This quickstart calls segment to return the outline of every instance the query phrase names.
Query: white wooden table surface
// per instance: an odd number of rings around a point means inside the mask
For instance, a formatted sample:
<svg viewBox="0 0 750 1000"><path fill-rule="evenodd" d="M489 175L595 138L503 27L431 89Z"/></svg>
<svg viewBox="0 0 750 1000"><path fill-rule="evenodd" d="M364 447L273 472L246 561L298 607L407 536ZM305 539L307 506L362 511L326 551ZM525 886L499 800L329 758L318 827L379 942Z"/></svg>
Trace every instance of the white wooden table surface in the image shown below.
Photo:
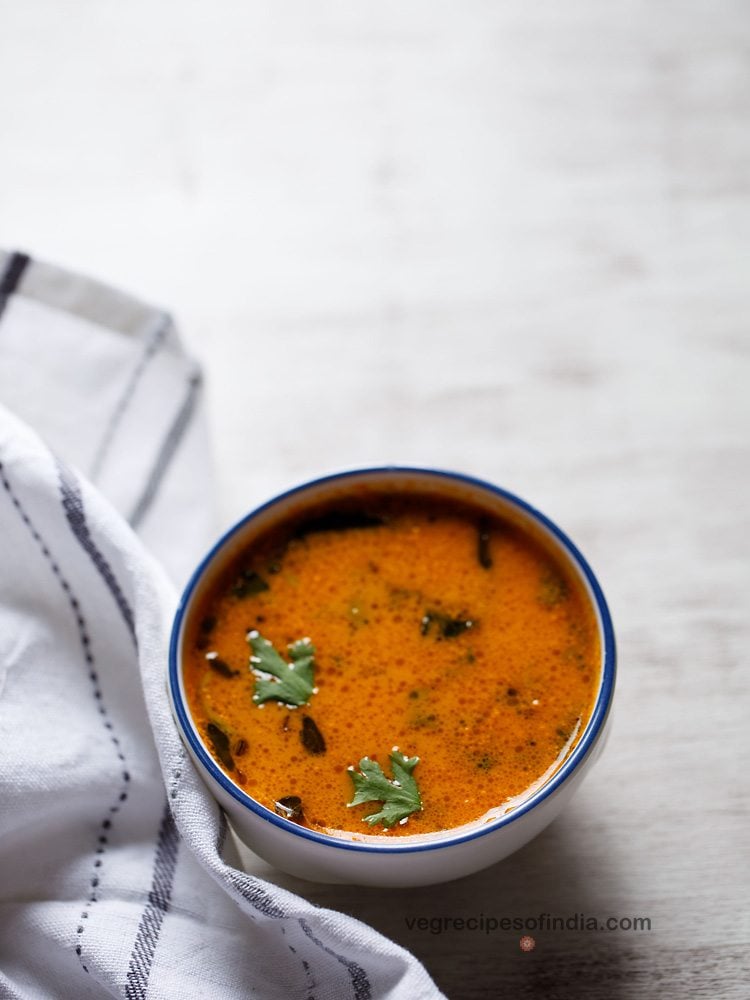
<svg viewBox="0 0 750 1000"><path fill-rule="evenodd" d="M454 467L496 481L540 506L576 538L600 575L616 619L621 663L615 725L607 752L568 812L526 849L483 874L447 886L399 892L319 887L284 878L248 857L249 866L322 903L357 915L415 952L450 998L746 997L750 995L748 811L750 328L750 7L742 0L511 2L238 2L0 0L0 241L90 273L172 307L207 370L221 525L286 485L334 468L389 461ZM525 955L517 932L419 931L414 918L538 917L650 918L651 930L533 932L537 948Z"/></svg>

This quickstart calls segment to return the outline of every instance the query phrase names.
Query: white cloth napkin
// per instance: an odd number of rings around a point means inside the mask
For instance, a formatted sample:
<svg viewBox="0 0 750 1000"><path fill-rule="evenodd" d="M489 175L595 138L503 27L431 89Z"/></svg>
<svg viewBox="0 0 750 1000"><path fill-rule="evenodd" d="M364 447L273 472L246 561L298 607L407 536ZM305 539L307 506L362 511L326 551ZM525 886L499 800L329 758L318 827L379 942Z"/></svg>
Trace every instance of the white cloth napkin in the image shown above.
<svg viewBox="0 0 750 1000"><path fill-rule="evenodd" d="M439 992L413 956L353 918L323 909L238 869L223 815L195 773L173 726L165 688L166 643L177 597L170 579L181 582L213 535L207 443L199 414L201 373L183 351L169 316L105 287L17 254L0 254L0 401L0 574L0 996L11 998L247 998L318 1000L440 997Z"/></svg>

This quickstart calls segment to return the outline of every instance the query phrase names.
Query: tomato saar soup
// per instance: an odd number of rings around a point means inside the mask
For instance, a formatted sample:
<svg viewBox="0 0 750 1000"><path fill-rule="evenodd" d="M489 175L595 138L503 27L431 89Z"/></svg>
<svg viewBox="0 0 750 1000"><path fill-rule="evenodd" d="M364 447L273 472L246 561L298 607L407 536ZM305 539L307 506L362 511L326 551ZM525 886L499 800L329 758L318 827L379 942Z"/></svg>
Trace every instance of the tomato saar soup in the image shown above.
<svg viewBox="0 0 750 1000"><path fill-rule="evenodd" d="M507 813L553 774L574 748L592 713L600 679L600 643L592 605L580 581L540 539L482 507L432 494L363 491L353 497L299 509L258 536L216 583L191 618L183 650L185 686L191 714L207 748L230 779L263 806L311 829L347 836L434 833Z"/></svg>

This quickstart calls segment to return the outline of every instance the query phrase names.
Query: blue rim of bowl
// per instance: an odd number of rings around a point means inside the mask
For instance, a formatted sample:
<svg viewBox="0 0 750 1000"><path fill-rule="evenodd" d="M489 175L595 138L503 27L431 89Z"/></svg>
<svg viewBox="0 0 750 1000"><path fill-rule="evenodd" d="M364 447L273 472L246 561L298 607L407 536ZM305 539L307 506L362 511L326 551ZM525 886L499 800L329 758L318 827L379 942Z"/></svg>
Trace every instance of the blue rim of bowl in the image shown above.
<svg viewBox="0 0 750 1000"><path fill-rule="evenodd" d="M403 466L383 466L347 470L326 475L296 486L270 499L244 516L223 534L200 563L185 587L175 615L169 647L169 681L172 703L183 737L209 774L231 797L262 819L295 836L331 848L370 853L411 853L445 848L483 837L518 820L555 792L586 758L594 745L610 710L616 675L616 652L613 625L603 592L591 568L577 547L560 528L538 510L514 494L493 484L467 474L438 469ZM382 844L361 843L313 831L278 816L245 793L220 769L199 738L183 702L179 681L178 648L187 606L202 575L219 551L251 520L282 501L317 486L357 477L385 476L390 474L424 476L446 479L490 492L514 505L546 528L563 547L582 572L592 592L602 626L604 653L601 684L593 712L580 740L558 771L523 803L505 815L487 823L477 830L420 843L400 845L392 841Z"/></svg>

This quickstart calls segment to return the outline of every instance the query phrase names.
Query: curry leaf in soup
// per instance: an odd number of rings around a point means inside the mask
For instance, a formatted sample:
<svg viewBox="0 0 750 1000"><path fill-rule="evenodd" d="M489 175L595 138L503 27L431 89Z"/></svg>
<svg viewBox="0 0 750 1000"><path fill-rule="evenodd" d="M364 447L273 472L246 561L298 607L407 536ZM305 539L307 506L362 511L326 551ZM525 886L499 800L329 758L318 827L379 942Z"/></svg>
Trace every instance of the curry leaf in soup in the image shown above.
<svg viewBox="0 0 750 1000"><path fill-rule="evenodd" d="M233 669L222 659L218 655L214 650L206 654L205 658L210 669L221 676L230 679L239 675L239 671Z"/></svg>
<svg viewBox="0 0 750 1000"><path fill-rule="evenodd" d="M382 808L363 817L363 821L372 826L379 822L388 829L397 823L405 823L410 815L422 809L422 802L419 789L412 773L419 761L419 757L406 758L395 747L389 756L394 778L388 779L379 764L366 756L359 761L359 772L350 766L349 771L355 790L354 798L348 805L353 806L368 802L382 802Z"/></svg>
<svg viewBox="0 0 750 1000"><path fill-rule="evenodd" d="M300 737L302 744L309 753L317 755L326 752L326 743L322 733L315 722L310 716L304 715L302 728L300 733Z"/></svg>
<svg viewBox="0 0 750 1000"><path fill-rule="evenodd" d="M242 599L259 594L265 591L269 590L269 583L255 571L245 569L240 574L232 588L232 592L235 597Z"/></svg>
<svg viewBox="0 0 750 1000"><path fill-rule="evenodd" d="M276 800L274 804L276 813L285 818L300 823L303 819L302 799L296 795L289 795Z"/></svg>
<svg viewBox="0 0 750 1000"><path fill-rule="evenodd" d="M484 518L479 522L478 531L477 556L480 565L485 569L490 569L493 565L493 560L490 545L490 528L488 519Z"/></svg>
<svg viewBox="0 0 750 1000"><path fill-rule="evenodd" d="M543 573L540 580L538 595L539 604L547 608L553 607L568 597L568 587L564 578L557 572L550 568Z"/></svg>
<svg viewBox="0 0 750 1000"><path fill-rule="evenodd" d="M311 534L332 531L344 531L358 529L378 527L385 523L381 516L358 510L331 510L306 519L298 526L295 532L295 538L303 538Z"/></svg>
<svg viewBox="0 0 750 1000"><path fill-rule="evenodd" d="M234 770L235 764L230 748L230 739L223 729L214 722L209 722L207 726L207 735L215 755L228 770Z"/></svg>
<svg viewBox="0 0 750 1000"><path fill-rule="evenodd" d="M258 706L267 701L274 700L296 707L306 704L314 692L313 669L315 648L308 638L297 640L288 647L291 662L287 663L276 650L270 641L262 637L257 630L249 631L247 638L252 650L250 660L252 669L257 673L271 675L267 678L256 677L253 699Z"/></svg>
<svg viewBox="0 0 750 1000"><path fill-rule="evenodd" d="M432 625L436 626L435 633L438 638L455 638L472 628L475 620L456 617L452 617L442 612L434 610L427 610L421 620L420 630L422 635L428 635L432 629Z"/></svg>

